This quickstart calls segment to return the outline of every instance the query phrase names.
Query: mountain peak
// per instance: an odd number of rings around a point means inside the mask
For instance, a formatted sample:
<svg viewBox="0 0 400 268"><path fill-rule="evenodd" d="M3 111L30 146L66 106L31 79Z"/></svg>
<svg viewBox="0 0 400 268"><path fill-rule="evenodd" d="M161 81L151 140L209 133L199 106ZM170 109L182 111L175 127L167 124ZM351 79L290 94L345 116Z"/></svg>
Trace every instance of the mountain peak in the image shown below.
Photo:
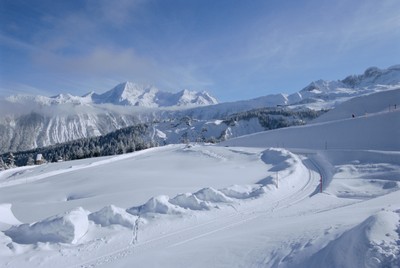
<svg viewBox="0 0 400 268"><path fill-rule="evenodd" d="M119 105L136 105L139 97L146 91L146 87L128 81L119 84L110 90L102 94L94 94L92 98L95 103L109 103Z"/></svg>
<svg viewBox="0 0 400 268"><path fill-rule="evenodd" d="M184 106L191 105L209 105L218 103L216 99L212 97L206 92L198 92L185 89L177 93L164 92L159 90L153 86L149 85L141 85L127 81L119 84L110 90L102 94L93 94L92 98L94 103L109 103L117 105L133 106L152 107Z"/></svg>
<svg viewBox="0 0 400 268"><path fill-rule="evenodd" d="M381 69L377 67L370 67L365 70L363 74L359 75L351 75L346 77L345 79L341 80L341 82L352 88L359 87L368 87L372 85L394 85L400 83L400 77L399 73L400 69L400 65L395 65L385 69Z"/></svg>

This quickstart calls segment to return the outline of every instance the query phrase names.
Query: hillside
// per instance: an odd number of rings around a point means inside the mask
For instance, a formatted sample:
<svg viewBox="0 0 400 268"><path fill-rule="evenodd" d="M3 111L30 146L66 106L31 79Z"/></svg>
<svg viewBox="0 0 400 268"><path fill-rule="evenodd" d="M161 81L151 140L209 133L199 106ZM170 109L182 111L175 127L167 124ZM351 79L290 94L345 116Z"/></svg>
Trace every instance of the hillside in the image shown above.
<svg viewBox="0 0 400 268"><path fill-rule="evenodd" d="M400 69L397 65L386 69L368 68L363 74L350 76L342 80L334 81L319 80L311 83L300 91L289 95L284 93L265 96L250 100L216 104L216 99L206 92L197 92L185 90L175 93L165 92L151 86L140 85L128 82L122 83L107 92L100 94L92 92L81 97L68 94L60 94L53 97L16 95L0 101L0 153L11 151L21 151L89 137L104 135L119 129L141 123L161 122L171 120L179 120L188 117L192 120L200 120L207 126L206 122L226 119L235 114L257 109L284 107L294 111L330 109L352 98L397 88L400 82ZM259 127L253 127L253 132L264 130ZM164 134L168 132L164 127L159 127ZM239 131L241 136L252 132ZM181 141L180 137L171 142ZM198 130L194 135L199 136Z"/></svg>
<svg viewBox="0 0 400 268"><path fill-rule="evenodd" d="M18 166L33 164L34 160L39 153L48 161L54 162L62 160L71 160L94 157L121 154L152 147L170 144L196 142L208 142L215 143L235 137L261 131L297 125L303 125L307 122L319 116L322 112L307 110L294 111L280 108L264 108L234 114L222 120L196 120L189 117L180 118L144 124L140 123L129 127L122 128L104 135L79 139L50 146L24 151L14 152L11 160L10 153L0 154L0 170L14 166L11 162Z"/></svg>
<svg viewBox="0 0 400 268"><path fill-rule="evenodd" d="M306 126L301 126L269 131L255 134L248 136L235 138L222 143L224 146L269 147L302 148L319 149L342 149L381 150L396 151L400 150L400 113L400 109L389 109L389 105L399 97L400 89L392 91L377 93L364 97L358 97L344 103L315 120L315 122ZM352 118L353 113L357 114L357 110L363 115Z"/></svg>

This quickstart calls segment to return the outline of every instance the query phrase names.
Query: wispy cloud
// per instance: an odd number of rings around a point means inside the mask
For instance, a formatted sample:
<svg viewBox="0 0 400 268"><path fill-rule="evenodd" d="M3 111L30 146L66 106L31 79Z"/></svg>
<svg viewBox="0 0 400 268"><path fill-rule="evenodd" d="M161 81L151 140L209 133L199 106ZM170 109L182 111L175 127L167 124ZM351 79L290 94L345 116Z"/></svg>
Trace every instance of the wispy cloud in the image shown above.
<svg viewBox="0 0 400 268"><path fill-rule="evenodd" d="M400 15L399 11L400 5L399 1L387 0L389 1L370 1L360 2L360 4L356 6L353 13L349 17L345 18L345 22L336 34L338 43L337 49L339 53L344 53L359 46L371 45L371 42L386 42L390 39L397 39L400 33Z"/></svg>
<svg viewBox="0 0 400 268"><path fill-rule="evenodd" d="M312 79L325 78L328 73L333 77L337 77L337 71L351 73L356 65L366 67L367 57L371 57L371 65L379 60L383 63L393 60L388 53L394 53L394 43L400 42L400 2L396 0L375 1L341 0L334 1L322 0L312 0L302 3L295 1L254 1L250 4L228 1L194 1L124 0L117 1L99 0L41 3L31 5L26 3L12 12L16 16L4 21L5 27L0 30L0 45L14 53L4 56L10 75L2 78L18 84L30 84L37 88L42 86L56 90L69 87L86 91L88 88L105 90L117 83L126 80L152 84L162 88L174 90L185 88L218 90L218 95L232 98L234 92L243 96L244 92L255 96L265 93L265 89L280 89L289 86L296 90Z"/></svg>
<svg viewBox="0 0 400 268"><path fill-rule="evenodd" d="M139 9L144 2L144 0L121 0L117 1L101 0L93 0L89 1L88 10L94 10L99 17L100 18L108 23L110 23L116 27L123 27L131 21L135 19L136 10Z"/></svg>

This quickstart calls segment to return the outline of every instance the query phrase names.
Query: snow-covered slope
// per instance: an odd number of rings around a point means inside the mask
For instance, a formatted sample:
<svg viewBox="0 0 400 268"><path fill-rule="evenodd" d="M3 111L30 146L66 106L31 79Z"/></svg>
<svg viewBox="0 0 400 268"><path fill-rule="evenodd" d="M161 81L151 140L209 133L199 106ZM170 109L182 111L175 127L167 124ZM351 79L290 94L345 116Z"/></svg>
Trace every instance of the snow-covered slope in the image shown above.
<svg viewBox="0 0 400 268"><path fill-rule="evenodd" d="M362 116L368 116L368 114L373 114L382 112L386 112L395 111L396 109L400 109L399 105L400 101L400 87L395 89L382 92L365 95L360 97L356 97L337 106L333 109L313 121L314 122L324 122L342 119L347 119L353 116L357 117Z"/></svg>
<svg viewBox="0 0 400 268"><path fill-rule="evenodd" d="M400 108L389 110L388 104L393 102L392 98L399 95L400 90L393 90L393 91L377 93L369 96L356 98L339 106L327 113L319 120L313 124L258 133L229 140L223 143L225 146L262 146L264 147L273 146L292 148L333 149L361 149L384 150L400 150ZM356 111L362 111L362 116L357 116L352 119L352 113Z"/></svg>
<svg viewBox="0 0 400 268"><path fill-rule="evenodd" d="M330 122L313 124L305 126L293 127L253 134L249 137L240 137L222 143L227 146L265 146L278 146L288 148L337 149L361 149L384 150L400 150L400 120L400 110L389 113L370 115L356 118Z"/></svg>

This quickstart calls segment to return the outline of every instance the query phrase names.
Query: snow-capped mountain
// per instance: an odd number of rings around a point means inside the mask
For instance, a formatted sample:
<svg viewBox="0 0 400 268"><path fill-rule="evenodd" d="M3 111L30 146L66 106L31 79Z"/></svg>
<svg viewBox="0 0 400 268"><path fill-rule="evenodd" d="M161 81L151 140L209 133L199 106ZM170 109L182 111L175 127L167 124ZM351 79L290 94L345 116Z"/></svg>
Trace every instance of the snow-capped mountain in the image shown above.
<svg viewBox="0 0 400 268"><path fill-rule="evenodd" d="M9 97L0 103L0 152L25 150L86 137L97 136L141 122L148 123L188 117L201 121L198 125L205 125L216 120L226 120L233 114L266 107L285 107L285 109L302 110L307 108L315 110L330 109L352 98L386 90L400 88L400 64L386 69L368 68L362 75L351 75L342 80L332 81L321 80L315 81L296 93L290 94L279 94L269 95L250 100L216 104L217 100L205 92L197 92L185 90L175 93L161 91L151 86L143 86L128 82L122 83L102 94L89 93L81 97L68 94L61 94L51 97L18 95ZM237 129L236 133L249 133L249 131ZM161 132L168 133L168 129L163 126ZM260 127L253 130L259 131ZM248 124L242 124L243 128Z"/></svg>
<svg viewBox="0 0 400 268"><path fill-rule="evenodd" d="M389 89L398 87L400 84L400 65L395 65L385 69L380 69L376 67L369 67L362 75L351 75L342 80L331 81L323 80L314 81L300 91L288 96L288 100L289 104L302 104L312 108L331 108L340 103L354 97L368 94L379 91L383 91Z"/></svg>
<svg viewBox="0 0 400 268"><path fill-rule="evenodd" d="M125 82L120 84L119 84L110 90L102 94L98 94L93 92L88 93L82 96L74 96L70 94L60 94L52 97L21 95L14 95L7 98L8 101L14 103L27 103L32 102L43 105L53 105L69 103L76 104L109 104L127 106L137 106L149 108L160 107L166 107L177 106L182 107L217 104L219 102L206 91L201 92L191 91L186 89L176 93L167 92L161 91L152 86L141 85L130 82Z"/></svg>
<svg viewBox="0 0 400 268"><path fill-rule="evenodd" d="M59 94L55 96L49 97L37 95L37 96L20 94L16 95L12 95L6 98L7 102L18 104L35 105L46 105L48 106L53 105L64 104L68 103L77 105L86 104L92 103L92 99L90 95L86 95L82 97L78 96L74 96L70 94Z"/></svg>
<svg viewBox="0 0 400 268"><path fill-rule="evenodd" d="M135 84L130 82L126 82L118 85L112 89L102 94L92 94L91 96L94 103L99 104L107 103L119 105L141 106L146 107L159 107L182 106L209 105L216 104L219 102L208 93L204 91L202 92L191 91L186 89L176 93L173 93L161 91L152 86L146 86Z"/></svg>
<svg viewBox="0 0 400 268"><path fill-rule="evenodd" d="M398 73L400 70L400 65L395 65L385 69L380 69L376 67L371 67L366 70L364 74L358 75L351 75L340 81L346 85L346 86L354 88L359 87L368 87L373 84L382 85L386 85L395 84L399 83L399 78Z"/></svg>

